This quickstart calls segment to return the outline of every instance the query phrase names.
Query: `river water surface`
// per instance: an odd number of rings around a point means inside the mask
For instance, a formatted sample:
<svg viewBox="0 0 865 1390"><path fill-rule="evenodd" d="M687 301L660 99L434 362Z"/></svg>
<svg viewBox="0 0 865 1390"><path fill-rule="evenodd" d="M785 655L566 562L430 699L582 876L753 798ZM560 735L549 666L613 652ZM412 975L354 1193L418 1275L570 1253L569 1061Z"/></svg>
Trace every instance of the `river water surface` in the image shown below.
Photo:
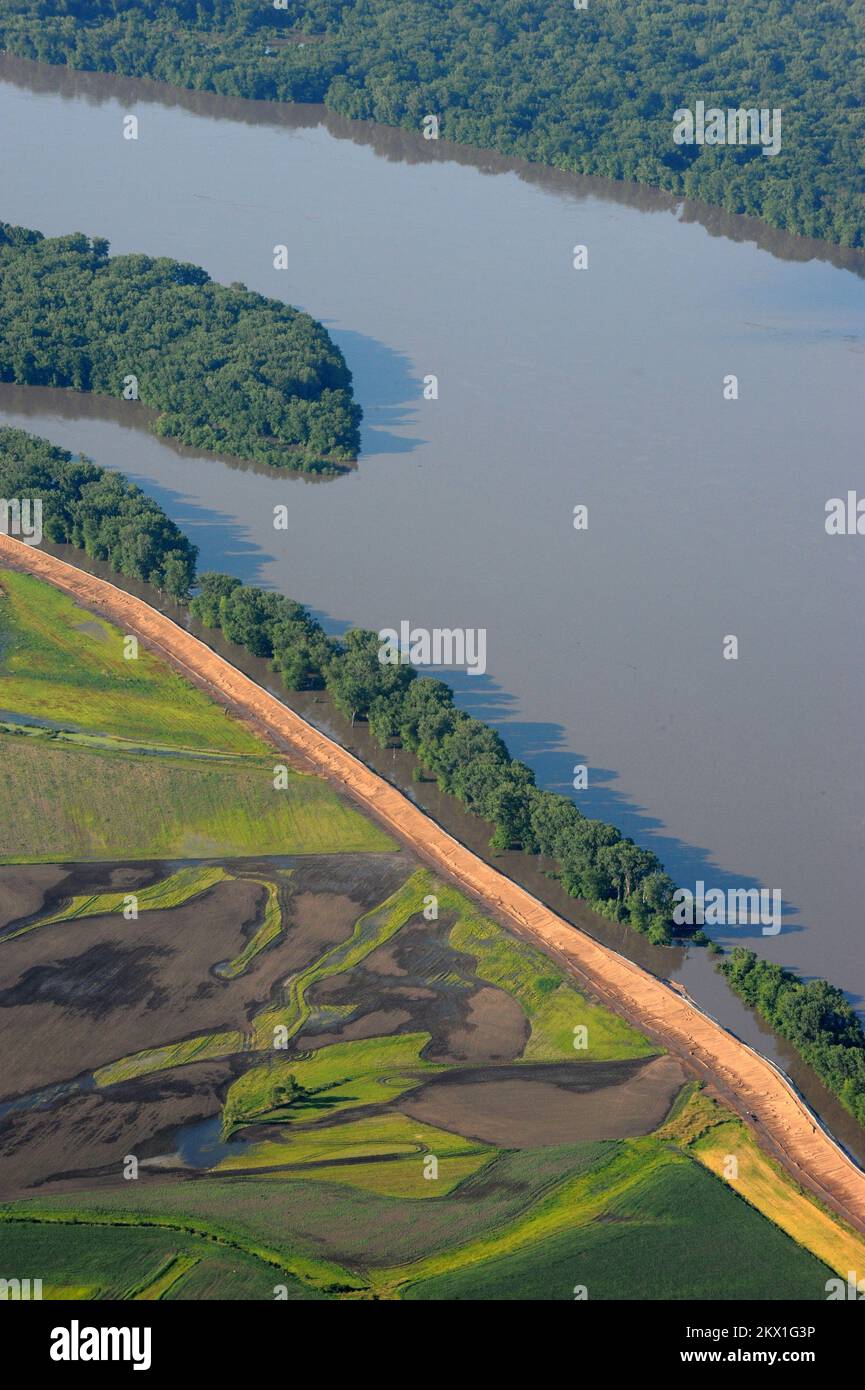
<svg viewBox="0 0 865 1390"><path fill-rule="evenodd" d="M843 985L860 1006L865 995L862 911L864 538L825 535L825 501L865 485L862 464L865 281L853 258L752 229L720 214L677 209L653 193L532 170L329 118L314 108L288 112L5 60L0 65L0 218L55 234L78 230L110 238L114 252L144 251L202 263L213 277L286 299L323 320L345 353L366 415L358 470L325 482L272 474L179 450L148 434L139 408L61 393L0 387L0 417L123 470L155 494L202 549L202 567L222 567L306 601L328 624L486 628L487 674L454 676L462 705L496 725L545 786L568 791L576 762L588 765L589 784L577 804L655 849L679 883L780 889L786 909L780 935L763 938L758 927L721 928L717 935ZM701 1003L730 1021L727 990L695 949L677 972ZM138 114L139 140L122 139L123 115ZM575 243L588 246L589 270L571 268ZM738 376L739 400L723 400L723 376ZM739 661L721 658L726 635L739 637ZM273 529L273 506L288 505L288 530ZM288 246L289 270L273 269L275 244ZM589 507L589 529L574 531L575 505ZM426 375L438 376L438 400L422 398Z"/></svg>

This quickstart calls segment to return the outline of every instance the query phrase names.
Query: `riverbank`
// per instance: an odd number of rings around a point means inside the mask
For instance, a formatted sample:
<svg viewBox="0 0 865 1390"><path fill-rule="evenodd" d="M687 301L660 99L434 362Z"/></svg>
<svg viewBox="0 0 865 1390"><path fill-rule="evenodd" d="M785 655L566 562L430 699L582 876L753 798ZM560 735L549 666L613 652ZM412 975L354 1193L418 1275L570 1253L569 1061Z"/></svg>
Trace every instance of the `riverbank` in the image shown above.
<svg viewBox="0 0 865 1390"><path fill-rule="evenodd" d="M449 677L461 708L493 726L545 790L572 792L573 766L586 764L589 785L575 796L579 809L656 852L678 884L782 889L785 911L782 933L766 940L742 927L716 930L720 946L752 945L801 977L843 981L854 1007L865 998L858 918L862 779L851 749L865 692L856 643L837 642L838 607L863 624L853 542L825 536L821 499L837 492L838 468L857 457L856 376L865 284L824 265L776 261L776 239L748 246L723 223L702 227L646 202L629 204L627 188L508 168L409 133L326 119L322 108L296 109L186 93L187 105L158 84L41 68L37 90L2 83L0 107L22 153L5 192L9 219L56 234L74 227L105 234L120 254L140 249L202 264L214 280L286 298L326 322L349 363L366 410L361 468L326 484L238 469L147 433L132 403L45 388L1 388L3 418L134 477L201 549L199 569L219 569L304 602L332 634L350 627L483 625L488 631L488 675ZM704 951L652 970L679 978L701 1006L789 1072L840 1140L851 1142L781 1049L734 997ZM704 566L705 536L724 533L709 588L680 582ZM551 879L537 886L499 857L493 861L570 921ZM739 403L722 402L717 383L734 360L743 386ZM136 147L119 136L123 113L137 109L147 135ZM417 256L393 257L393 241L417 245L430 245L429 274L419 275ZM222 653L296 709L300 703L230 650ZM390 751L376 764L358 726L347 745L389 777ZM741 662L723 664L716 633L739 634ZM587 275L570 266L578 239L599 250ZM290 270L275 272L269 253L276 240L291 245ZM404 785L438 819L434 784ZM783 569L790 603L759 602ZM346 742L326 699L310 715ZM573 532L573 503L592 506L590 531ZM345 200L356 210L351 257L344 256ZM439 369L439 400L421 400L422 376ZM446 828L473 849L451 805ZM662 422L675 404L677 448ZM272 192L275 169L291 199ZM672 374L668 343L680 344ZM273 529L278 505L287 530ZM608 940L595 918L587 930Z"/></svg>
<svg viewBox="0 0 865 1390"><path fill-rule="evenodd" d="M473 854L382 778L191 634L140 599L49 554L0 535L0 559L41 578L114 621L264 733L297 763L337 784L421 858L481 902L507 926L560 961L604 1001L682 1059L730 1102L800 1184L811 1190L859 1230L865 1232L865 1175L818 1124L801 1097L771 1064L700 1011L689 998L564 921L524 889Z"/></svg>

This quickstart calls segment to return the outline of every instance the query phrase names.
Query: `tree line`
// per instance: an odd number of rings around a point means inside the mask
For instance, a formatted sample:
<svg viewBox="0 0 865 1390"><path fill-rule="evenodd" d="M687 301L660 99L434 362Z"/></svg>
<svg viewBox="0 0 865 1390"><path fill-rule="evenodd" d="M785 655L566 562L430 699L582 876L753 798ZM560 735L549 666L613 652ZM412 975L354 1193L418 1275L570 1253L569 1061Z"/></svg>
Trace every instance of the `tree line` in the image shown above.
<svg viewBox="0 0 865 1390"><path fill-rule="evenodd" d="M277 593L246 585L226 574L204 573L190 607L193 617L259 657L268 659L290 689L326 689L338 709L351 720L364 719L380 747L402 747L414 755L419 769L476 815L493 824L491 848L516 849L548 858L567 893L587 900L607 917L626 922L657 944L670 943L673 884L654 852L641 848L609 824L585 817L568 797L538 788L531 768L511 757L503 740L490 726L456 708L451 687L437 679L419 676L412 666L380 661L381 640L375 632L356 628L337 639L329 638L304 606Z"/></svg>
<svg viewBox="0 0 865 1390"><path fill-rule="evenodd" d="M775 227L856 247L865 245L865 197L860 154L865 123L862 10L859 0L700 0L590 0L581 11L567 0L421 0L292 0L196 0L0 0L0 45L21 56L81 68L155 78L183 87L264 100L322 102L340 114L418 130L425 115L437 114L446 139L522 157L571 172L632 180L758 217ZM699 101L721 109L781 108L784 144L777 158L762 157L759 146L674 145L673 112Z"/></svg>
<svg viewBox="0 0 865 1390"><path fill-rule="evenodd" d="M120 473L104 469L23 431L3 426L0 430L0 497L6 501L27 499L42 501L42 534L56 544L68 543L84 550L91 558L107 562L118 574L150 584L181 601L188 596L195 579L197 549L149 496Z"/></svg>
<svg viewBox="0 0 865 1390"><path fill-rule="evenodd" d="M136 254L110 257L107 240L76 234L48 239L38 232L0 222L0 381L69 388L140 400L157 411L155 431L190 445L276 466L333 472L359 453L361 412L352 395L351 375L340 352L322 325L297 309L247 290L243 285L216 285L199 266Z"/></svg>
<svg viewBox="0 0 865 1390"><path fill-rule="evenodd" d="M841 990L820 978L804 983L777 964L760 959L753 951L736 947L720 967L730 985L743 1000L762 1015L775 1031L792 1043L803 1058L855 1119L865 1127L865 1032L858 1017Z"/></svg>

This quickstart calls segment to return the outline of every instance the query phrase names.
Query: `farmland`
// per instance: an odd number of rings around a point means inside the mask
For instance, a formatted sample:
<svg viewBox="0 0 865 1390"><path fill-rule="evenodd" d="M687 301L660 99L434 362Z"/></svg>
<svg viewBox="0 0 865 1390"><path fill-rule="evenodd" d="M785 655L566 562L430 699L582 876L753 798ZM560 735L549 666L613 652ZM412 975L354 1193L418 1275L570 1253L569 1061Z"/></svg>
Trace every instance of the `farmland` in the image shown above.
<svg viewBox="0 0 865 1390"><path fill-rule="evenodd" d="M152 745L261 756L261 745L248 730L151 654L140 649L135 659L125 658L123 634L103 619L79 608L71 599L30 576L0 569L0 709L99 734L109 731L116 737Z"/></svg>
<svg viewBox="0 0 865 1390"><path fill-rule="evenodd" d="M5 1263L40 1270L49 1297L86 1299L301 1298L573 1298L577 1284L599 1299L642 1297L648 1281L665 1296L820 1298L831 1266L856 1254L853 1236L813 1203L798 1234L804 1196L771 1169L732 1114L695 1092L685 1067L589 994L560 963L505 929L311 775L290 771L281 792L272 785L274 753L154 658L125 663L120 632L38 584L12 575L2 602L6 728L0 750L11 814L3 823L0 928L0 1226ZM743 1157L739 1191L717 1175L719 1148L736 1143ZM771 1255L770 1278L754 1252ZM129 663L139 683L124 692Z"/></svg>
<svg viewBox="0 0 865 1390"><path fill-rule="evenodd" d="M827 1273L817 1260L805 1257L793 1242L768 1225L693 1165L670 1160L652 1169L646 1181L637 1180L606 1207L602 1218L583 1223L577 1210L570 1228L480 1263L470 1263L410 1285L403 1295L410 1299L455 1299L574 1300L580 1287L591 1300L632 1300L644 1298L649 1276L653 1299L729 1299L818 1298Z"/></svg>
<svg viewBox="0 0 865 1390"><path fill-rule="evenodd" d="M0 707L6 715L0 729L0 775L14 813L0 824L0 863L176 858L199 859L224 855L376 851L392 848L390 839L314 778L285 768L277 790L273 771L279 761L257 737L155 657L140 649L133 660L125 658L123 633L35 578L4 570L0 575Z"/></svg>
<svg viewBox="0 0 865 1390"><path fill-rule="evenodd" d="M302 774L286 772L287 787L278 791L273 786L274 756L206 761L182 755L153 757L62 746L49 740L0 735L0 775L18 814L0 827L0 862L55 862L66 860L213 858L228 855L387 851L393 843L316 779Z"/></svg>

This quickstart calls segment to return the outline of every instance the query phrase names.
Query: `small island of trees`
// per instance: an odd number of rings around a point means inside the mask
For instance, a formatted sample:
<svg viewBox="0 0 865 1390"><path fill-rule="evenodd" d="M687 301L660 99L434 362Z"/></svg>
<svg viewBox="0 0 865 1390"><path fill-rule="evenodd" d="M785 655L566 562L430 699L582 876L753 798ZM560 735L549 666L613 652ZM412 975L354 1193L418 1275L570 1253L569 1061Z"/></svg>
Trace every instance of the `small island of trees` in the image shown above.
<svg viewBox="0 0 865 1390"><path fill-rule="evenodd" d="M341 353L321 324L297 309L235 285L216 285L201 267L138 254L110 257L107 240L76 234L48 239L37 231L0 223L0 381L68 388L141 401L156 411L155 431L189 445L275 466L310 471L336 471L359 454L361 409L353 400L351 375Z"/></svg>

